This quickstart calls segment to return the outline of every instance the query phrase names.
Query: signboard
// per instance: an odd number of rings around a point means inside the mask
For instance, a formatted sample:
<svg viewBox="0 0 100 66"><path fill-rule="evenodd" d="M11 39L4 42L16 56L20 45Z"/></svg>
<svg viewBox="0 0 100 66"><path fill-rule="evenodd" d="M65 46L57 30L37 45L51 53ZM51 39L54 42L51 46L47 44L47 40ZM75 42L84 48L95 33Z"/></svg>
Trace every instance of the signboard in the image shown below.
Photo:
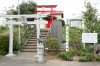
<svg viewBox="0 0 100 66"><path fill-rule="evenodd" d="M82 43L98 43L97 33L82 33Z"/></svg>

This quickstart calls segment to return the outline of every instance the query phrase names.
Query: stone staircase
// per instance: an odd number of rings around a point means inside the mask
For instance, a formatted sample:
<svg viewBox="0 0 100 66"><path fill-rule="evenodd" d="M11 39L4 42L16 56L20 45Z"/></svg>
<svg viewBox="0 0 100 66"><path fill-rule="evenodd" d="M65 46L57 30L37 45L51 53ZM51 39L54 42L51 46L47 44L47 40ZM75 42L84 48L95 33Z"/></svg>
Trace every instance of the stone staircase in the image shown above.
<svg viewBox="0 0 100 66"><path fill-rule="evenodd" d="M22 50L22 52L36 52L37 50L37 36L36 32L34 33L33 34L30 38L29 38L27 42L24 46ZM47 37L49 33L49 29L42 29L41 28L40 33L42 36L44 40L48 38Z"/></svg>

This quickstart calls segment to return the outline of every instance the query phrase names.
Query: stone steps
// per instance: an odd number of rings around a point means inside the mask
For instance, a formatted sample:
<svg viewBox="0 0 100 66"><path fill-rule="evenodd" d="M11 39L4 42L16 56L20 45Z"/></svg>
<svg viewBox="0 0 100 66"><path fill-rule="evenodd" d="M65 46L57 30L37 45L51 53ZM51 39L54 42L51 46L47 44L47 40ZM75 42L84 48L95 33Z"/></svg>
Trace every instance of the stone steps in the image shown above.
<svg viewBox="0 0 100 66"><path fill-rule="evenodd" d="M32 41L30 40L34 41L37 41L37 37L32 37L32 36L27 40Z"/></svg>
<svg viewBox="0 0 100 66"><path fill-rule="evenodd" d="M33 35L30 37L37 37L37 35ZM42 35L42 37L46 37L46 35Z"/></svg>
<svg viewBox="0 0 100 66"><path fill-rule="evenodd" d="M36 49L23 49L22 52L36 52L38 50Z"/></svg>
<svg viewBox="0 0 100 66"><path fill-rule="evenodd" d="M40 32L40 34L47 34L47 32ZM33 34L36 35L38 33L36 32Z"/></svg>
<svg viewBox="0 0 100 66"><path fill-rule="evenodd" d="M24 46L22 52L36 52L37 50L37 38L36 31L29 39L25 45ZM43 39L47 39L46 38L48 31L46 28L45 30L44 29L40 30L42 32L40 32L42 35Z"/></svg>
<svg viewBox="0 0 100 66"><path fill-rule="evenodd" d="M37 44L27 44L24 46L37 46Z"/></svg>
<svg viewBox="0 0 100 66"><path fill-rule="evenodd" d="M37 38L31 38L33 39L29 39L28 41L37 41Z"/></svg>
<svg viewBox="0 0 100 66"><path fill-rule="evenodd" d="M27 44L32 44L37 43L37 41L28 41Z"/></svg>
<svg viewBox="0 0 100 66"><path fill-rule="evenodd" d="M28 46L24 46L24 49L36 49L38 47L35 45L36 46L32 45L34 46L30 46L26 45Z"/></svg>

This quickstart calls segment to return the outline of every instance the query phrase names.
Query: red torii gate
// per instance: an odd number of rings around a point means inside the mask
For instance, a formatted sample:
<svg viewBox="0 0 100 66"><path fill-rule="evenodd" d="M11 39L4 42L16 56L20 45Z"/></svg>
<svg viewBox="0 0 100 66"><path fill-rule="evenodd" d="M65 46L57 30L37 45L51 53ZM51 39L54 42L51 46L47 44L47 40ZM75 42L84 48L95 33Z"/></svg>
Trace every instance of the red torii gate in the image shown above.
<svg viewBox="0 0 100 66"><path fill-rule="evenodd" d="M43 9L41 10L37 10L37 13L40 13L38 12L43 13L50 13L51 17L52 18L48 20L48 24L46 24L46 28L50 28L51 23L53 22L54 18L53 14L58 13L63 13L63 11L57 11L52 9L56 8L57 5L38 5L37 8L41 8ZM43 10L44 9L46 8L49 8L51 10Z"/></svg>

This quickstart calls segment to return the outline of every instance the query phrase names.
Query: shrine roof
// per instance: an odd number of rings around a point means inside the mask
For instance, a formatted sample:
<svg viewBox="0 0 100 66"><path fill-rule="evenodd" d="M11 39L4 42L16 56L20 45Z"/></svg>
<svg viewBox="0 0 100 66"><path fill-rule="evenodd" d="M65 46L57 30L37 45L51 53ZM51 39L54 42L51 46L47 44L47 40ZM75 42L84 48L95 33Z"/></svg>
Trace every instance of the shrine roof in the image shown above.
<svg viewBox="0 0 100 66"><path fill-rule="evenodd" d="M43 18L43 19L48 20L52 19L52 16L51 15L47 15L49 16ZM53 15L53 19L57 19L58 18L54 16Z"/></svg>

